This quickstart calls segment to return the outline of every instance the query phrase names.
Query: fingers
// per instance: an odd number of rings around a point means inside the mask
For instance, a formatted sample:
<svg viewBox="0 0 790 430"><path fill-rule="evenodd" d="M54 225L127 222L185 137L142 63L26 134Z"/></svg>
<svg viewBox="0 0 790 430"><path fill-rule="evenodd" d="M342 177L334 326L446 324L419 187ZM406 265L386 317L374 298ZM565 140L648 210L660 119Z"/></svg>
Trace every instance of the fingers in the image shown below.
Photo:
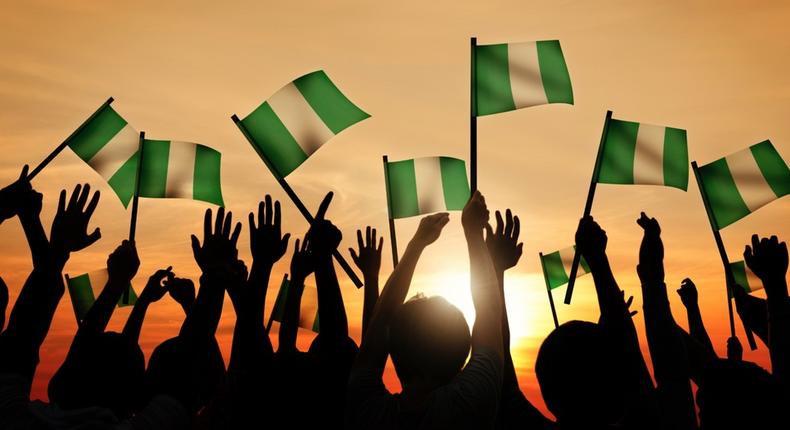
<svg viewBox="0 0 790 430"><path fill-rule="evenodd" d="M379 243L377 248L376 251L380 254L382 250L383 246L383 237L382 237L380 238L379 239Z"/></svg>
<svg viewBox="0 0 790 430"><path fill-rule="evenodd" d="M212 232L211 227L212 213L212 212L211 208L207 209L204 215L204 229L203 236L204 240L209 237L210 237Z"/></svg>
<svg viewBox="0 0 790 430"><path fill-rule="evenodd" d="M485 239L488 240L494 236L493 228L492 227L490 223L486 223L485 227Z"/></svg>
<svg viewBox="0 0 790 430"><path fill-rule="evenodd" d="M365 243L366 247L370 247L371 245L371 227L367 225L366 230Z"/></svg>
<svg viewBox="0 0 790 430"><path fill-rule="evenodd" d="M69 199L69 201L66 207L68 209L72 209L76 204L79 197L82 186L81 184L77 184L74 189Z"/></svg>
<svg viewBox="0 0 790 430"><path fill-rule="evenodd" d="M264 224L266 207L264 201L260 201L258 205L258 211L257 215L258 225L259 227L263 225Z"/></svg>
<svg viewBox="0 0 790 430"><path fill-rule="evenodd" d="M353 248L349 248L350 254L355 264L360 265L360 262L359 257L355 250Z"/></svg>
<svg viewBox="0 0 790 430"><path fill-rule="evenodd" d="M81 211L85 206L90 193L90 186L89 184L85 184L82 189L80 195L78 196L77 203L77 209Z"/></svg>
<svg viewBox="0 0 790 430"><path fill-rule="evenodd" d="M232 218L232 212L228 212L223 221L222 225L222 229L220 233L221 236L225 238L229 238L231 232Z"/></svg>
<svg viewBox="0 0 790 430"><path fill-rule="evenodd" d="M495 213L496 223L496 229L495 234L498 236L502 235L504 230L504 223L501 214L501 212L497 210Z"/></svg>
<svg viewBox="0 0 790 430"><path fill-rule="evenodd" d="M758 235L757 234L753 234L751 239L752 245L751 249L755 252L758 248L759 249L760 244Z"/></svg>
<svg viewBox="0 0 790 430"><path fill-rule="evenodd" d="M224 222L225 215L225 211L224 207L220 207L217 212L217 214L215 220L214 231L214 235L222 235L223 222Z"/></svg>
<svg viewBox="0 0 790 430"><path fill-rule="evenodd" d="M300 240L298 237L295 242L295 244L293 256L295 257L300 251Z"/></svg>
<svg viewBox="0 0 790 430"><path fill-rule="evenodd" d="M87 208L85 210L84 214L89 218L91 217L97 206L100 198L100 191L96 191L88 204Z"/></svg>
<svg viewBox="0 0 790 430"><path fill-rule="evenodd" d="M510 209L507 209L506 212L504 233L507 238L510 238L512 234L513 230L513 218L512 213Z"/></svg>
<svg viewBox="0 0 790 430"><path fill-rule="evenodd" d="M333 197L333 192L329 192L324 198L319 206L318 210L315 216L315 220L323 220Z"/></svg>
<svg viewBox="0 0 790 430"><path fill-rule="evenodd" d="M277 236L281 234L281 209L280 202L275 200L274 205L274 215L273 224L276 229Z"/></svg>
<svg viewBox="0 0 790 430"><path fill-rule="evenodd" d="M101 233L100 228L96 228L95 230L86 237L86 242L85 247L90 246L101 238Z"/></svg>
<svg viewBox="0 0 790 430"><path fill-rule="evenodd" d="M361 251L364 247L364 244L361 230L358 229L357 232L357 237L358 247Z"/></svg>
<svg viewBox="0 0 790 430"><path fill-rule="evenodd" d="M265 206L266 210L264 212L265 217L264 222L268 226L272 225L273 217L273 206L271 196L267 194L265 197Z"/></svg>
<svg viewBox="0 0 790 430"><path fill-rule="evenodd" d="M193 254L196 260L198 260L199 253L201 248L200 243L198 239L195 235L190 235L191 241L191 245L193 250Z"/></svg>
<svg viewBox="0 0 790 430"><path fill-rule="evenodd" d="M61 213L65 212L65 208L66 190L64 189L60 191L59 199L57 209L57 213Z"/></svg>
<svg viewBox="0 0 790 430"><path fill-rule="evenodd" d="M230 238L231 243L235 248L236 244L241 232L242 226L241 222L237 222ZM230 220L230 216L229 215L228 220Z"/></svg>
<svg viewBox="0 0 790 430"><path fill-rule="evenodd" d="M514 216L513 221L513 226L512 237L514 241L518 240L520 233L520 220L518 216Z"/></svg>

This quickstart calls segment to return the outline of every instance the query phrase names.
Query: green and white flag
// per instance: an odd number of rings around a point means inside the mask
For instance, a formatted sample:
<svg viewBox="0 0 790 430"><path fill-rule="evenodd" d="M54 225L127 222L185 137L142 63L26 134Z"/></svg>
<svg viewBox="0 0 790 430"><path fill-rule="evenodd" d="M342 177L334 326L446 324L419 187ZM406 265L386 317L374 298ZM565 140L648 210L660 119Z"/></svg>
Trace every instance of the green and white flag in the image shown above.
<svg viewBox="0 0 790 430"><path fill-rule="evenodd" d="M323 70L319 70L300 77L282 88L241 121L243 127L254 148L264 160L268 160L275 174L284 178L303 163L311 155L334 136L350 126L371 116L355 105L336 87Z"/></svg>
<svg viewBox="0 0 790 430"><path fill-rule="evenodd" d="M546 283L549 289L554 289L559 287L568 283L575 250L575 246L571 246L551 253L542 255L541 258L541 263L543 270ZM580 261L576 276L577 278L591 272L590 269L584 257L580 256Z"/></svg>
<svg viewBox="0 0 790 430"><path fill-rule="evenodd" d="M301 299L300 308L299 327L304 328L319 333L320 329L318 310L317 290L314 288L309 288L305 287ZM279 290L272 310L271 319L282 323L285 313L286 300L289 294L290 284L287 278L284 278Z"/></svg>
<svg viewBox="0 0 790 430"><path fill-rule="evenodd" d="M698 168L698 178L706 198L708 211L715 228L721 229L748 215L763 206L783 196L790 194L790 169L770 141L767 140Z"/></svg>
<svg viewBox="0 0 790 430"><path fill-rule="evenodd" d="M193 143L145 139L143 149L143 165L141 169L140 188L139 196L153 198L182 198L205 201L224 207L221 188L221 155L218 151L203 145Z"/></svg>
<svg viewBox="0 0 790 430"><path fill-rule="evenodd" d="M643 184L668 186L686 190L688 185L689 165L686 131L681 129L610 119L600 156L600 165L595 180L600 183L619 184Z"/></svg>
<svg viewBox="0 0 790 430"><path fill-rule="evenodd" d="M763 285L761 281L752 271L747 268L744 261L730 262L730 269L732 272L735 282L743 288L747 292L752 292L763 288Z"/></svg>
<svg viewBox="0 0 790 430"><path fill-rule="evenodd" d="M390 214L391 218L401 218L445 210L462 210L469 198L470 192L465 163L463 160L447 157L424 157L387 163L385 174L386 179Z"/></svg>
<svg viewBox="0 0 790 430"><path fill-rule="evenodd" d="M68 145L75 153L79 157L100 174L108 183L118 196L122 203L127 206L134 193L134 181L137 170L137 154L139 147L139 133L108 104L102 107L69 141Z"/></svg>
<svg viewBox="0 0 790 430"><path fill-rule="evenodd" d="M106 269L103 269L83 274L75 277L70 277L66 276L68 288L75 314L78 323L81 322L107 283L108 279L108 273ZM131 284L129 284L129 303L123 303L123 295L119 300L118 307L131 306L136 304L137 296Z"/></svg>
<svg viewBox="0 0 790 430"><path fill-rule="evenodd" d="M476 116L481 116L514 110L527 107L552 103L574 104L573 93L568 69L558 40L531 42L504 44L482 45L475 47L475 108Z"/></svg>

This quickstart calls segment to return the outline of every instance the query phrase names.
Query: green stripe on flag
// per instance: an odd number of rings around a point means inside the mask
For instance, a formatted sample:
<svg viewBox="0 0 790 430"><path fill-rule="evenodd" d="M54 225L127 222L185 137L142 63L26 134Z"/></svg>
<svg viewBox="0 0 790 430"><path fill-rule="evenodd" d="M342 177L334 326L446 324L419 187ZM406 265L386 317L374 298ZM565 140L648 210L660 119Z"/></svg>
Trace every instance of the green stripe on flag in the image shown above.
<svg viewBox="0 0 790 430"><path fill-rule="evenodd" d="M313 324L311 328L312 331L316 333L320 333L320 325L319 314L317 310L316 312Z"/></svg>
<svg viewBox="0 0 790 430"><path fill-rule="evenodd" d="M676 187L685 191L688 185L689 165L687 143L687 135L686 130L668 127L665 130L664 143L663 162L664 184L668 186Z"/></svg>
<svg viewBox="0 0 790 430"><path fill-rule="evenodd" d="M71 300L75 313L76 318L78 322L82 320L92 305L95 300L88 273L68 279L68 287Z"/></svg>
<svg viewBox="0 0 790 430"><path fill-rule="evenodd" d="M334 84L329 78L324 71L320 70L303 76L293 81L294 84L308 103L333 133L337 134L346 128L371 116L363 111L349 100Z"/></svg>
<svg viewBox="0 0 790 430"><path fill-rule="evenodd" d="M108 181L108 183L118 196L124 206L126 208L133 197L135 186L135 180L137 173L137 169L139 157L139 150L128 160L120 168Z"/></svg>
<svg viewBox="0 0 790 430"><path fill-rule="evenodd" d="M466 204L470 196L470 188L468 183L465 162L462 160L449 157L439 157L445 203L447 210L462 210Z"/></svg>
<svg viewBox="0 0 790 430"><path fill-rule="evenodd" d="M766 181L774 192L777 197L781 197L790 194L790 170L778 152L768 139L751 147L751 152Z"/></svg>
<svg viewBox="0 0 790 430"><path fill-rule="evenodd" d="M97 154L105 144L111 140L127 123L111 106L107 105L70 140L68 146L83 160L87 162Z"/></svg>
<svg viewBox="0 0 790 430"><path fill-rule="evenodd" d="M730 267L736 284L740 285L743 288L748 292L752 291L751 287L749 284L746 271L746 267L744 261L739 261L730 263Z"/></svg>
<svg viewBox="0 0 790 430"><path fill-rule="evenodd" d="M132 287L131 283L130 282L128 289L129 291L128 302L124 302L123 299L124 299L124 295L121 296L117 304L118 307L124 307L131 306L135 305L136 302L138 297L137 297L136 293Z"/></svg>
<svg viewBox="0 0 790 430"><path fill-rule="evenodd" d="M420 214L419 209L415 171L413 159L387 163L391 210L392 218L398 218L408 217Z"/></svg>
<svg viewBox="0 0 790 430"><path fill-rule="evenodd" d="M481 45L475 48L475 82L476 116L480 116L513 110L515 109L510 82L507 44Z"/></svg>
<svg viewBox="0 0 790 430"><path fill-rule="evenodd" d="M308 157L271 108L267 101L260 106L241 121L244 127L254 142L256 151L265 155L276 174L283 178L294 170L305 161Z"/></svg>
<svg viewBox="0 0 790 430"><path fill-rule="evenodd" d="M549 289L554 289L565 284L569 281L568 275L565 270L559 251L557 251L543 256L542 261L549 285Z"/></svg>
<svg viewBox="0 0 790 430"><path fill-rule="evenodd" d="M639 124L634 122L611 119L608 126L607 136L603 144L602 157L597 177L597 182L616 184L633 184L634 180L633 169L634 165L635 147L637 139Z"/></svg>
<svg viewBox="0 0 790 430"><path fill-rule="evenodd" d="M221 153L204 145L196 144L194 176L193 179L193 199L200 200L216 204L220 206L224 206L221 188Z"/></svg>
<svg viewBox="0 0 790 430"><path fill-rule="evenodd" d="M141 169L139 195L143 197L158 198L166 198L167 176L170 146L170 141L154 140L146 140L143 147L143 165Z"/></svg>
<svg viewBox="0 0 790 430"><path fill-rule="evenodd" d="M749 214L750 212L739 192L731 174L725 158L722 158L711 163L700 167L698 170L708 203L711 209L713 220L717 229L721 229Z"/></svg>
<svg viewBox="0 0 790 430"><path fill-rule="evenodd" d="M548 102L551 103L564 103L573 104L573 93L569 74L565 60L558 40L540 41L536 42L541 75Z"/></svg>
<svg viewBox="0 0 790 430"><path fill-rule="evenodd" d="M284 315L286 303L287 298L290 284L287 278L282 280L282 282L279 290L272 310L271 319L275 321L282 322Z"/></svg>

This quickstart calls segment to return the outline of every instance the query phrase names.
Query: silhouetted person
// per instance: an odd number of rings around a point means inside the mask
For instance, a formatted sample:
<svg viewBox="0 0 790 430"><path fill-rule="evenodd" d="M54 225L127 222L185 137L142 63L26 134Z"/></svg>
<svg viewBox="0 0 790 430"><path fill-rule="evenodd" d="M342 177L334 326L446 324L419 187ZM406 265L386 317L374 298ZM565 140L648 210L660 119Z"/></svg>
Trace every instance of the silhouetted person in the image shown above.
<svg viewBox="0 0 790 430"><path fill-rule="evenodd" d="M450 218L447 213L441 213L425 217L381 293L349 380L346 425L351 428L488 428L495 425L498 399L502 389L503 357L502 320L502 301L495 270L482 233L490 215L480 192L475 192L462 212L462 223L467 241L471 272L471 290L476 312L476 318L470 341L468 327L460 311L441 298L417 298L404 303L416 265L423 250L437 239ZM387 391L381 379L388 353L392 358L404 391L394 395ZM463 366L471 344L472 354L469 362Z"/></svg>

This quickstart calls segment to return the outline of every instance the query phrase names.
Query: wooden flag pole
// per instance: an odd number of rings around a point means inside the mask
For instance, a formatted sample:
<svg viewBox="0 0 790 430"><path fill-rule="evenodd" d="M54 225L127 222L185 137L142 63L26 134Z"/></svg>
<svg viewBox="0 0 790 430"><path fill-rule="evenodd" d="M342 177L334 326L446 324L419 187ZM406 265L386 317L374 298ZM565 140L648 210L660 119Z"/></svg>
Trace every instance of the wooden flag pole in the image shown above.
<svg viewBox="0 0 790 430"><path fill-rule="evenodd" d="M273 168L268 158L257 146L244 125L235 113L231 118L270 170L280 185L307 221L312 224L314 219L312 215L284 178L280 177ZM359 278L341 254L336 250L332 253L335 259L346 273L357 288L361 288L363 284Z"/></svg>
<svg viewBox="0 0 790 430"><path fill-rule="evenodd" d="M477 125L476 102L476 50L477 42L476 37L470 37L471 49L471 73L470 96L470 184L471 192L474 193L477 189Z"/></svg>
<svg viewBox="0 0 790 430"><path fill-rule="evenodd" d="M145 137L145 132L141 131L139 135L139 147L138 151L139 153L137 171L135 177L135 183L130 220L129 241L134 243L136 232L136 226L138 214L139 194L143 161L143 149ZM128 288L124 291L122 299L124 304L129 304L129 290Z"/></svg>
<svg viewBox="0 0 790 430"><path fill-rule="evenodd" d="M46 167L55 157L67 147L74 136L75 136L105 108L113 102L113 97L109 97L99 108L72 133L43 160L27 175L27 180L30 181Z"/></svg>
<svg viewBox="0 0 790 430"><path fill-rule="evenodd" d="M605 121L593 171L583 214L583 218L590 215L592 205L597 183L597 177L600 169L602 150L607 137L609 124L612 114L612 110L607 110ZM570 304L574 286L579 263L580 255L576 247L574 247L574 255L569 276L569 280L564 301L565 304Z"/></svg>
<svg viewBox="0 0 790 430"><path fill-rule="evenodd" d="M389 160L385 154L380 158L384 163L384 188L386 188L387 194L387 218L389 218L390 228L390 243L392 246L392 268L394 269L398 264L398 240L395 234L395 221L392 217L392 201L390 198L390 179L389 170L386 165L389 164Z"/></svg>
<svg viewBox="0 0 790 430"><path fill-rule="evenodd" d="M700 178L696 161L692 161L691 164L695 177L704 205L718 250L724 267L726 283L728 312L731 337L736 337L735 333L735 329L731 289L735 287L735 282L734 277L730 268L730 263L719 230L715 227L715 223L705 190ZM757 346L751 331L744 324L744 328L751 350L756 350Z"/></svg>
<svg viewBox="0 0 790 430"><path fill-rule="evenodd" d="M545 267L543 260L543 256L542 252L539 252L539 256L547 291L551 310L552 312L553 319L556 329L559 326L558 319L550 285L548 276L546 272Z"/></svg>
<svg viewBox="0 0 790 430"><path fill-rule="evenodd" d="M265 328L266 333L268 334L272 325L273 321L274 308L273 308ZM286 272L283 277L283 279L281 283L281 288L287 282L288 278L288 274ZM287 307L287 295L285 298L285 303L283 303L284 308ZM275 301L275 306L276 304L276 299Z"/></svg>

